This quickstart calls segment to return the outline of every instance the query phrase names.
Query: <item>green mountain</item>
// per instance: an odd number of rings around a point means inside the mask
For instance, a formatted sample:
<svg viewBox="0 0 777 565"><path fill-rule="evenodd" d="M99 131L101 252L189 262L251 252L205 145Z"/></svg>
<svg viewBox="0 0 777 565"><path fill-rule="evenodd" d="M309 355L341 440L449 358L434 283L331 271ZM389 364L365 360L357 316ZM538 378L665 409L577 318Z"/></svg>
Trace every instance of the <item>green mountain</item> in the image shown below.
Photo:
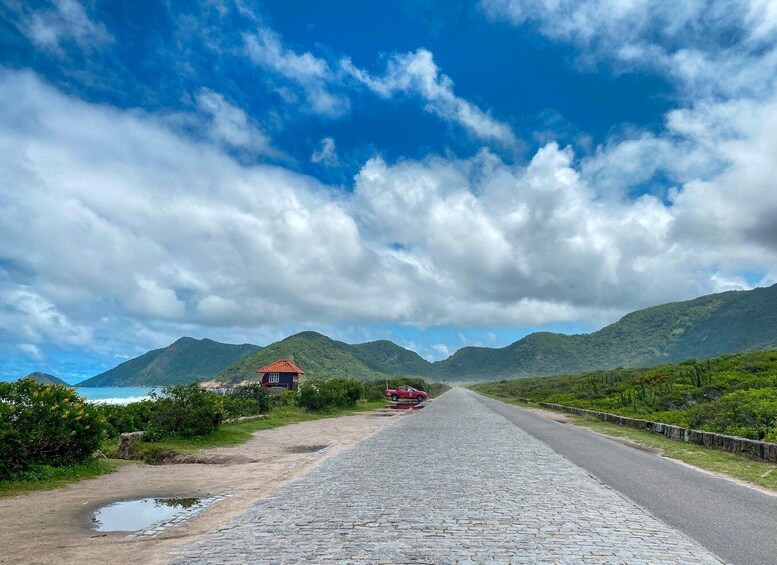
<svg viewBox="0 0 777 565"><path fill-rule="evenodd" d="M462 348L449 358L434 364L433 375L451 380L482 380L563 374L619 367L645 367L662 363L670 363L692 358L703 359L728 353L777 348L777 285L747 291L732 291L709 295L688 301L665 304L630 313L617 322L591 334L570 335L550 333L533 333L512 344L500 349L470 347Z"/></svg>
<svg viewBox="0 0 777 565"><path fill-rule="evenodd" d="M395 376L420 376L430 371L431 365L414 352L405 349L389 341L379 341L353 345L334 340L317 332L307 331L289 337L259 350L220 372L216 379L225 382L234 382L258 378L256 370L278 359L291 359L305 371L305 377L311 379L326 377L351 377L363 380L369 380Z"/></svg>
<svg viewBox="0 0 777 565"><path fill-rule="evenodd" d="M334 340L312 331L297 334L263 348L251 345L227 345L204 339L183 338L166 348L152 351L82 383L87 386L163 385L213 379L228 383L257 378L256 369L279 359L292 358L305 372L307 378L350 377L367 380L398 376L418 376L430 380L488 381L500 379L564 374L622 367L643 367L693 358L702 359L730 353L777 348L777 285L747 291L733 291L710 295L688 301L665 304L630 313L617 322L590 334L569 335L545 332L534 333L504 348L464 347L445 360L431 364L415 353L386 340L353 345Z"/></svg>
<svg viewBox="0 0 777 565"><path fill-rule="evenodd" d="M24 377L26 379L32 379L41 384L48 385L56 385L71 386L63 380L57 377L47 373L37 371L29 374Z"/></svg>
<svg viewBox="0 0 777 565"><path fill-rule="evenodd" d="M209 339L198 340L190 337L183 337L167 347L150 351L140 356L125 362L110 370L82 382L78 386L98 387L107 386L158 386L187 383L197 380L210 380L223 369L239 361L248 355L260 349L259 346L247 344L237 345L220 343Z"/></svg>

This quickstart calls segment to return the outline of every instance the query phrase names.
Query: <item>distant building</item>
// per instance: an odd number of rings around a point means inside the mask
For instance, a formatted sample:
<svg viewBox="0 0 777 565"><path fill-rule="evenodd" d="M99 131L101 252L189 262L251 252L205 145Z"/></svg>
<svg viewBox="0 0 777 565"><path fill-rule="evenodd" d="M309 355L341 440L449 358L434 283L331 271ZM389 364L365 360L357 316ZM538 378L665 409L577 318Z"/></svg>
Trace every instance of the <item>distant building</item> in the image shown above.
<svg viewBox="0 0 777 565"><path fill-rule="evenodd" d="M299 384L299 376L305 372L289 360L284 359L276 361L257 370L257 373L262 374L261 385L265 388L284 388L297 391Z"/></svg>

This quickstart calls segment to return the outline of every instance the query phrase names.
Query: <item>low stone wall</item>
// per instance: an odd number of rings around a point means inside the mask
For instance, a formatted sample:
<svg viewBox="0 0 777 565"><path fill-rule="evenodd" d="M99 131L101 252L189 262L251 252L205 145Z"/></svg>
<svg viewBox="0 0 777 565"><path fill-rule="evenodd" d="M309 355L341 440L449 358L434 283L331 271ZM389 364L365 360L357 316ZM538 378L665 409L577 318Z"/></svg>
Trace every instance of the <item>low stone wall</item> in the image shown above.
<svg viewBox="0 0 777 565"><path fill-rule="evenodd" d="M648 430L674 440L686 442L723 450L747 456L753 459L777 463L777 444L765 442L699 430L695 430L641 419L631 418L614 414L555 404L540 402L540 406L554 410L563 411L582 416L590 416L605 421L632 428Z"/></svg>

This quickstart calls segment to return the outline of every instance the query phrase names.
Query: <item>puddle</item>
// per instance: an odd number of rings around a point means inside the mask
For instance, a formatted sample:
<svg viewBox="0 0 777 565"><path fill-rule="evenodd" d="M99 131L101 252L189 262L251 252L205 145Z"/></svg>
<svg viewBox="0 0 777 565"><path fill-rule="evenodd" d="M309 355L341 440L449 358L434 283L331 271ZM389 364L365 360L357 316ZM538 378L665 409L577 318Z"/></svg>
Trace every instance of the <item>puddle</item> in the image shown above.
<svg viewBox="0 0 777 565"><path fill-rule="evenodd" d="M100 532L133 532L145 529L157 524L166 522L194 507L201 504L201 498L146 498L139 500L125 501L113 503L98 510L91 517L94 529Z"/></svg>

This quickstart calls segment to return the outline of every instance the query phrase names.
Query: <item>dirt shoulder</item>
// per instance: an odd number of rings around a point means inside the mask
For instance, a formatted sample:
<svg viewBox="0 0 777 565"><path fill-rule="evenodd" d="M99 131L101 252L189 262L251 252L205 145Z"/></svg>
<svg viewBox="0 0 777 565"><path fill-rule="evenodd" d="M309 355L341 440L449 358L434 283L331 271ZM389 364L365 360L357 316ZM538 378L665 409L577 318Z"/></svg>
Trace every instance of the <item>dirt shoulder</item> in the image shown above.
<svg viewBox="0 0 777 565"><path fill-rule="evenodd" d="M413 411L376 410L347 416L304 422L256 432L248 442L234 447L203 450L197 453L197 462L155 466L140 464L127 465L114 473L53 490L30 493L0 499L0 564L100 563L104 564L167 563L170 549L190 543L219 525L226 523L281 486L306 474L329 457L365 439L403 417L413 417ZM97 509L112 502L150 497L205 497L228 492L235 494L213 505L197 516L156 536L125 541L126 533L100 534L91 529L90 516Z"/></svg>

